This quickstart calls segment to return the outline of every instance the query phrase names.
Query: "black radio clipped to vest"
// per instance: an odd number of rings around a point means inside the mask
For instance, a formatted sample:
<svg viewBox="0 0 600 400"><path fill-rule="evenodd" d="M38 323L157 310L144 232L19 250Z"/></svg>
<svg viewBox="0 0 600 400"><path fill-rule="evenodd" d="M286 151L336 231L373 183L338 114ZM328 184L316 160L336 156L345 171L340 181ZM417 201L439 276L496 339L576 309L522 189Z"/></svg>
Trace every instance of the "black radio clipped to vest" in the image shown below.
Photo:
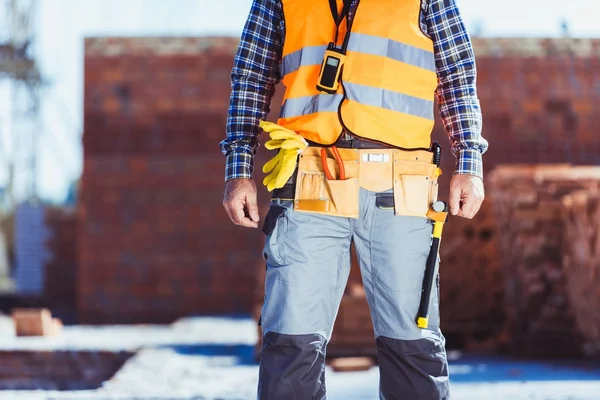
<svg viewBox="0 0 600 400"><path fill-rule="evenodd" d="M338 39L339 27L344 18L348 15L352 3L356 2L355 13L358 6L359 1L355 0L344 0L344 6L340 15L338 15L337 3L336 0L329 0L330 8L337 28L335 38L335 42L330 42L324 54L318 81L316 87L321 92L331 94L335 94L338 90L341 78L342 71L346 57L346 50L348 45L352 24L352 18L348 22L348 26L344 41L341 47L336 46Z"/></svg>
<svg viewBox="0 0 600 400"><path fill-rule="evenodd" d="M335 94L338 90L341 72L345 61L345 55L341 49L336 48L335 43L329 43L324 55L324 59L322 63L319 79L317 84L317 88L319 91L331 94Z"/></svg>

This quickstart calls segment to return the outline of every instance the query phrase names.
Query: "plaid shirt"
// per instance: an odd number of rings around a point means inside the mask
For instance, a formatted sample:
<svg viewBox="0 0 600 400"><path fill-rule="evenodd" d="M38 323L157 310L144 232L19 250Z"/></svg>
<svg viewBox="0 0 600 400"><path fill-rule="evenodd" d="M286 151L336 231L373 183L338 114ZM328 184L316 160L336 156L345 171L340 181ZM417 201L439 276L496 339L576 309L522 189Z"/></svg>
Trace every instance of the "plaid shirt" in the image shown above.
<svg viewBox="0 0 600 400"><path fill-rule="evenodd" d="M282 5L280 0L254 0L244 28L232 71L232 89L226 129L226 137L219 145L226 158L225 180L252 177L253 169L253 157L258 148L259 121L266 119L269 112L271 99L281 78L279 68L285 34L285 29ZM457 159L455 173L483 176L482 155L487 149L489 143L481 136L482 122L481 112L476 90L476 64L471 42L454 0L422 0L421 28L433 42L439 84L435 94L444 126L450 138L451 150Z"/></svg>

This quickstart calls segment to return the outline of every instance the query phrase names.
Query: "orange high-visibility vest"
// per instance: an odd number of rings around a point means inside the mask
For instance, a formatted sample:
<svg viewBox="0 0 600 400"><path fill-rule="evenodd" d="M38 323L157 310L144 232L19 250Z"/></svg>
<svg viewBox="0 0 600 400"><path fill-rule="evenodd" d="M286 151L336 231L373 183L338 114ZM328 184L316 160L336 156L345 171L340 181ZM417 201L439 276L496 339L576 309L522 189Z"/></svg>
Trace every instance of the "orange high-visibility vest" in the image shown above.
<svg viewBox="0 0 600 400"><path fill-rule="evenodd" d="M307 139L322 144L331 144L337 140L344 127L354 135L404 148L429 148L434 121L434 106L435 90L438 84L432 41L420 29L420 0L361 0L354 17L341 79L342 83L335 94L320 93L316 87L324 54L328 44L335 40L336 26L328 0L282 0L286 28L281 65L282 82L286 89L278 124L298 133ZM345 20L340 26L337 46L341 47L347 28ZM337 0L338 10L342 10L343 0Z"/></svg>

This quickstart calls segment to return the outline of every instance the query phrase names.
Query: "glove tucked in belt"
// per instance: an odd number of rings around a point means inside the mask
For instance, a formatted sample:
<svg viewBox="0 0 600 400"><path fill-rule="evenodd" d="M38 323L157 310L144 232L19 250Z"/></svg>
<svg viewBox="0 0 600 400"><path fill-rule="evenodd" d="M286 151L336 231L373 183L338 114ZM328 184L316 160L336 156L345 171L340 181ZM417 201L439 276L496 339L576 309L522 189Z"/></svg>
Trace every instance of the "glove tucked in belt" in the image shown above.
<svg viewBox="0 0 600 400"><path fill-rule="evenodd" d="M278 153L264 165L262 171L265 173L271 172L264 178L263 183L267 188L268 191L273 191L274 189L283 187L295 171L298 155L304 151L308 145L307 141L300 135L279 125L266 121L261 121L260 126L264 131L269 133L271 139L265 143L265 147L270 150L279 149Z"/></svg>

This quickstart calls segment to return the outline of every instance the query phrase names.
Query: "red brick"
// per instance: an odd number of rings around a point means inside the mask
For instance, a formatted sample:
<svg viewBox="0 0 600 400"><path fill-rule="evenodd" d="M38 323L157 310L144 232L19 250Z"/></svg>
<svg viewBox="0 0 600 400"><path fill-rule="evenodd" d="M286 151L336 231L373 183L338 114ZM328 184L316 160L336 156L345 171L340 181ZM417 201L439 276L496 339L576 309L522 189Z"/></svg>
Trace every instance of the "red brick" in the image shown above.
<svg viewBox="0 0 600 400"><path fill-rule="evenodd" d="M15 325L17 336L53 336L58 330L57 324L53 322L52 316L50 310L46 309L13 309L11 313Z"/></svg>

